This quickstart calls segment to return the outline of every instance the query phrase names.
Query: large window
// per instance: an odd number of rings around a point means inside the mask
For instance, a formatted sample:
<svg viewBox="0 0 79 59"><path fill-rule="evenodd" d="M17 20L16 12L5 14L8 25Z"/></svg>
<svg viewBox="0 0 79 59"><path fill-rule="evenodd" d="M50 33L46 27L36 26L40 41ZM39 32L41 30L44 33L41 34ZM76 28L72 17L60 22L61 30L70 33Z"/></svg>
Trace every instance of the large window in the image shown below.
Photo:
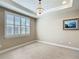
<svg viewBox="0 0 79 59"><path fill-rule="evenodd" d="M30 35L30 18L28 17L23 16L14 14L9 12L6 12L5 15L6 16L5 19L5 36L9 37L7 36L13 36L26 35Z"/></svg>

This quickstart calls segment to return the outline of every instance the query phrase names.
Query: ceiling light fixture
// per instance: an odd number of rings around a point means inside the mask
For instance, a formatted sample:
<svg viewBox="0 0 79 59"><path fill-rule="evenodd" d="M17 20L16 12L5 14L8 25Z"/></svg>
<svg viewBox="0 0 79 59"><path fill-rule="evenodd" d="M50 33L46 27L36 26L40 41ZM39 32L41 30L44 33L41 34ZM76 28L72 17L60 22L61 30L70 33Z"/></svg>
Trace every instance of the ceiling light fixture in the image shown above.
<svg viewBox="0 0 79 59"><path fill-rule="evenodd" d="M42 3L41 4L42 0L38 0L38 5L36 11L37 9L37 15L38 15L42 14L43 10Z"/></svg>
<svg viewBox="0 0 79 59"><path fill-rule="evenodd" d="M63 5L67 3L68 2L64 1L62 3Z"/></svg>

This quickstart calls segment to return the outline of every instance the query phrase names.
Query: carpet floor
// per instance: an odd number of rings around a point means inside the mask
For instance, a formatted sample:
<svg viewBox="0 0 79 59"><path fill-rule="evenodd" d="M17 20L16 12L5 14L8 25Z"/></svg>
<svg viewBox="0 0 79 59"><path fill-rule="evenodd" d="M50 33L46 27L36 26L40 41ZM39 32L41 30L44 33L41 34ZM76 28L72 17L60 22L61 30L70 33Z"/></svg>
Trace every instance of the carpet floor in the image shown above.
<svg viewBox="0 0 79 59"><path fill-rule="evenodd" d="M62 48L54 46L48 45L41 43L35 42L37 43L30 44L26 46L20 47L22 48L15 49L11 51L1 54L0 55L0 59L79 59L79 52L77 51L72 50L64 48Z"/></svg>

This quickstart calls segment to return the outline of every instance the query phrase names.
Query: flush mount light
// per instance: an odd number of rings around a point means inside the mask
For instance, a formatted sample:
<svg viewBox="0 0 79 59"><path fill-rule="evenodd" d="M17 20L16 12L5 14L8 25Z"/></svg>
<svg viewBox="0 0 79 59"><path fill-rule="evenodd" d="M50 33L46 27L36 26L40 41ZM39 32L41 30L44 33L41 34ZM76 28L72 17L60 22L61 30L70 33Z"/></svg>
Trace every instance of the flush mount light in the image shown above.
<svg viewBox="0 0 79 59"><path fill-rule="evenodd" d="M63 5L67 3L67 1L63 1L62 3Z"/></svg>

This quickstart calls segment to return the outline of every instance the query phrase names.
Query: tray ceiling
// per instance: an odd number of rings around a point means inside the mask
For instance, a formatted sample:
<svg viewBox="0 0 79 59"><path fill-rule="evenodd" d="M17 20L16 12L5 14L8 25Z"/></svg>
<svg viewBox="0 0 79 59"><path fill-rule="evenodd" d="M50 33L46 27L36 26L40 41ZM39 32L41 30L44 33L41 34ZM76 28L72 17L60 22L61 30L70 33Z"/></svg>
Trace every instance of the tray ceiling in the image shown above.
<svg viewBox="0 0 79 59"><path fill-rule="evenodd" d="M42 1L42 5L45 10L45 11L50 9L58 7L64 5L62 3L63 1L66 5L67 4L70 3L70 0L67 0L66 1L67 2L64 2L66 0L43 0ZM22 5L22 6L31 10L35 12L36 12L36 9L38 5L38 0L12 0L15 2L20 5Z"/></svg>

